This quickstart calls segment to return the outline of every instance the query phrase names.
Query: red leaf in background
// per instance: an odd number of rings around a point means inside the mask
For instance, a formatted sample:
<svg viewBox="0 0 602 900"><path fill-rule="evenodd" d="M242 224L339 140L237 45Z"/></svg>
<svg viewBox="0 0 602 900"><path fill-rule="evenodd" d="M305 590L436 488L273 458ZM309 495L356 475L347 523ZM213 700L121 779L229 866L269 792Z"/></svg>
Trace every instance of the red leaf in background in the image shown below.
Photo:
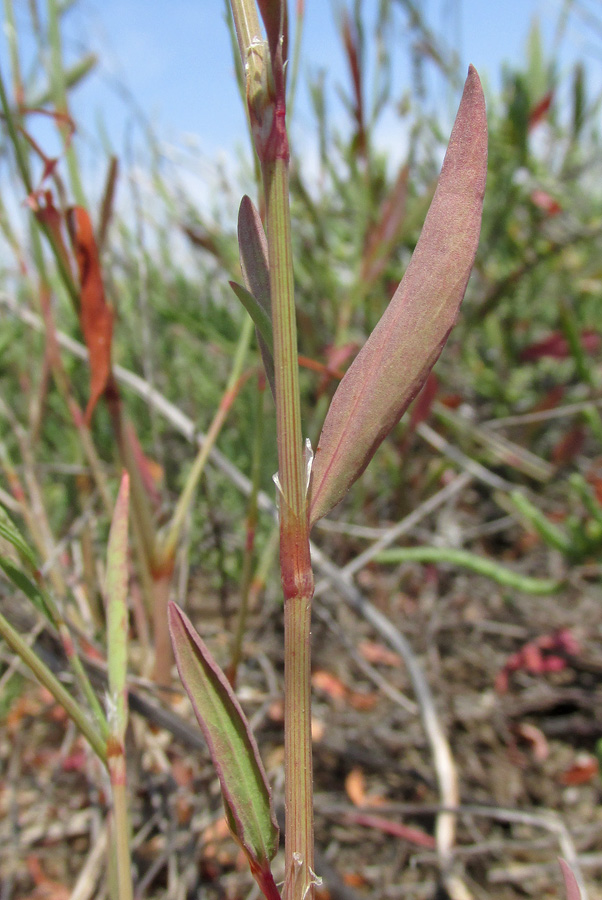
<svg viewBox="0 0 602 900"><path fill-rule="evenodd" d="M583 447L586 435L586 431L583 425L577 424L572 428L556 443L552 449L551 455L555 464L560 465L565 465L569 463L576 457Z"/></svg>
<svg viewBox="0 0 602 900"><path fill-rule="evenodd" d="M347 822L360 825L377 830L417 845L431 849L436 848L436 842L433 837L418 829L399 822L392 821L383 817L361 812L350 811L346 813L344 817Z"/></svg>
<svg viewBox="0 0 602 900"><path fill-rule="evenodd" d="M439 383L435 374L431 372L428 377L412 406L408 425L399 449L402 456L407 455L413 435L418 425L427 420L430 414L431 409L439 388Z"/></svg>
<svg viewBox="0 0 602 900"><path fill-rule="evenodd" d="M571 786L586 784L596 777L599 771L599 765L597 759L592 756L579 754L574 763L562 773L559 778L560 783L564 785Z"/></svg>
<svg viewBox="0 0 602 900"><path fill-rule="evenodd" d="M162 468L157 462L146 456L141 446L136 432L131 422L127 421L125 425L128 440L134 456L137 468L146 491L156 509L160 507L162 500L159 488L164 478L164 473Z"/></svg>
<svg viewBox="0 0 602 900"><path fill-rule="evenodd" d="M341 701L347 698L348 689L341 679L326 670L316 670L312 675L311 681L314 689L325 693L336 701Z"/></svg>
<svg viewBox="0 0 602 900"><path fill-rule="evenodd" d="M371 709L375 706L379 699L379 694L370 694L353 691L337 676L326 670L317 670L312 675L312 686L318 691L324 692L338 704L345 703L357 710L364 710Z"/></svg>
<svg viewBox="0 0 602 900"><path fill-rule="evenodd" d="M111 372L111 352L113 317L113 311L106 301L98 251L90 218L86 210L81 207L73 207L68 212L67 221L78 267L80 283L80 323L88 350L91 376L90 395L85 414L86 424L90 424L92 414L99 399L107 386Z"/></svg>
<svg viewBox="0 0 602 900"><path fill-rule="evenodd" d="M549 91L544 96L533 108L529 114L528 127L530 131L539 124L546 118L551 106L553 99L553 91Z"/></svg>
<svg viewBox="0 0 602 900"><path fill-rule="evenodd" d="M562 210L561 205L547 192L541 189L536 189L531 192L530 197L532 203L537 207L550 216L558 215Z"/></svg>
<svg viewBox="0 0 602 900"><path fill-rule="evenodd" d="M409 425L409 430L414 431L417 426L428 418L439 387L439 382L437 377L432 371L428 377L412 407Z"/></svg>
<svg viewBox="0 0 602 900"><path fill-rule="evenodd" d="M342 35L345 51L350 69L353 86L354 100L353 113L357 128L354 140L355 148L360 156L364 157L366 153L366 138L362 84L360 41L355 24L352 20L349 12L345 11L343 15L342 28Z"/></svg>
<svg viewBox="0 0 602 900"><path fill-rule="evenodd" d="M333 378L340 381L344 376L344 372L341 368L353 354L357 353L358 347L355 342L350 342L340 347L336 347L332 345L328 345L325 351L326 361L326 365L317 364L314 369L323 373L317 388L317 396L321 396L327 389L329 384ZM311 368L314 366L307 366L308 361L307 358L299 356L299 364Z"/></svg>
<svg viewBox="0 0 602 900"><path fill-rule="evenodd" d="M27 857L26 863L29 874L35 885L34 891L22 899L25 900L63 900L68 900L71 895L71 890L59 882L49 878L45 873L42 867L38 857L32 854Z"/></svg>
<svg viewBox="0 0 602 900"><path fill-rule="evenodd" d="M374 806L381 806L386 805L387 801L384 797L380 795L368 794L366 790L366 784L364 772L361 768L355 766L348 774L345 779L345 788L347 795L355 807Z"/></svg>
<svg viewBox="0 0 602 900"><path fill-rule="evenodd" d="M382 274L397 242L406 213L406 204L409 173L409 166L406 162L401 168L391 192L382 205L377 222L367 233L364 247L360 277L361 281L373 282Z"/></svg>
<svg viewBox="0 0 602 900"><path fill-rule="evenodd" d="M62 759L61 764L62 771L68 772L73 771L77 772L84 771L89 757L84 748L79 748L74 750L67 756Z"/></svg>
<svg viewBox="0 0 602 900"><path fill-rule="evenodd" d="M561 332L557 331L547 337L524 348L519 357L522 362L535 361L545 357L549 357L557 359L564 359L570 357L570 350L567 339ZM602 345L602 339L599 333L590 329L586 329L581 332L580 340L583 350L590 355L597 353Z"/></svg>
<svg viewBox="0 0 602 900"><path fill-rule="evenodd" d="M372 664L381 664L397 668L401 667L402 663L401 657L396 653L383 645L369 640L363 640L358 646L358 650L361 656L368 662Z"/></svg>
<svg viewBox="0 0 602 900"><path fill-rule="evenodd" d="M49 190L42 192L37 192L27 198L27 203L33 211L36 218L47 229L56 248L67 271L71 274L71 265L68 252L63 238L61 214L54 204L52 192Z"/></svg>
<svg viewBox="0 0 602 900"><path fill-rule="evenodd" d="M551 633L543 635L523 645L521 649L509 657L505 665L496 678L495 687L500 694L508 690L510 673L520 670L528 672L534 675L541 675L559 671L567 667L565 656L576 656L580 651L580 646L568 628L561 628Z"/></svg>
<svg viewBox="0 0 602 900"><path fill-rule="evenodd" d="M549 757L549 745L545 736L541 730L532 724L526 723L518 723L514 729L516 735L532 747L533 758L538 762L543 762Z"/></svg>
<svg viewBox="0 0 602 900"><path fill-rule="evenodd" d="M598 503L602 506L602 471L600 468L600 461L597 467L595 463L587 474L587 482L591 485Z"/></svg>
<svg viewBox="0 0 602 900"><path fill-rule="evenodd" d="M560 405L565 393L565 388L561 385L556 385L544 394L531 410L531 412L539 412L554 409Z"/></svg>

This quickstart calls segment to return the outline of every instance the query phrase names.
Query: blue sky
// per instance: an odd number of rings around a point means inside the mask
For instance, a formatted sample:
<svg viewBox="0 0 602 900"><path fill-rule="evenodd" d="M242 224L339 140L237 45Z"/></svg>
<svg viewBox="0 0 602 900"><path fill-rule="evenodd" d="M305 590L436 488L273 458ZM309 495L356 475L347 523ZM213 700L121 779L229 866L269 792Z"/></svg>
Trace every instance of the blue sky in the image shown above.
<svg viewBox="0 0 602 900"><path fill-rule="evenodd" d="M153 128L166 158L177 159L177 182L201 204L216 196L215 160L221 160L229 178L240 171L240 153L249 158L245 118L235 82L230 40L225 21L223 0L78 0L65 16L64 53L71 62L92 48L100 58L97 70L73 93L71 110L80 132L76 143L87 181L97 198L103 186L107 150L139 162L140 179L145 179L144 131L136 125L133 102L124 100L124 89ZM529 28L536 17L541 25L546 51L553 51L555 28L564 0L421 0L434 32L444 31L459 52L464 69L473 62L487 87L498 88L503 64L522 66ZM315 129L306 87L308 75L322 68L327 71L331 117L344 115L336 99L335 84L348 84L346 65L336 33L334 7L352 4L352 0L307 0L299 94L292 134L295 148L311 166ZM391 113L376 135L394 167L405 154L405 125ZM410 80L402 15L397 15L393 43L399 50L393 76L393 95L399 99ZM438 120L451 125L458 100L427 66L431 101L437 104ZM578 28L569 28L562 44L560 60L562 70L588 49ZM47 121L38 116L28 119L28 126L51 156L60 149ZM22 53L27 56L28 2L15 2ZM0 65L6 78L9 74L6 45L0 37ZM368 20L373 19L378 0L363 0ZM592 60L596 83L602 85L600 60Z"/></svg>
<svg viewBox="0 0 602 900"><path fill-rule="evenodd" d="M118 96L116 84L125 85L163 139L177 142L184 134L195 135L206 154L229 149L245 140L244 119L233 77L233 65L222 0L80 0L68 15L66 51L73 58L81 48L90 46L98 52L102 62L96 75L75 94L75 113L86 129L95 130L97 121L103 122L118 151L130 112ZM464 67L470 62L496 87L503 61L520 64L531 20L538 16L549 49L562 0L508 0L493 2L482 0L431 0L422 4L435 30L445 27L457 36ZM303 41L302 83L307 72L327 67L331 84L344 80L344 63L335 34L333 4L327 0L306 0L306 22ZM302 89L299 96L300 127L309 115L306 96ZM565 44L568 56L577 56L580 50L575 34ZM402 63L397 75L396 92L401 95L405 74ZM364 0L367 11L374 10L377 0ZM27 4L21 3L20 15L25 16Z"/></svg>

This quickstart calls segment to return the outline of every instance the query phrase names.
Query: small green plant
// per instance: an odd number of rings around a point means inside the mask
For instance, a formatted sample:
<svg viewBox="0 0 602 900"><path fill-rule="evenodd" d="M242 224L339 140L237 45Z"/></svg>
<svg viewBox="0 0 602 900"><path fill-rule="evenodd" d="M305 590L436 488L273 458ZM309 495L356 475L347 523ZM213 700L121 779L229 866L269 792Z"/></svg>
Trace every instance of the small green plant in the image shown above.
<svg viewBox="0 0 602 900"><path fill-rule="evenodd" d="M437 187L411 263L385 313L342 380L329 407L315 453L304 443L300 409L289 190L289 150L286 126L286 68L289 43L285 2L258 2L265 31L264 37L254 0L233 0L232 5L251 131L260 169L267 232L248 197L241 204L239 226L241 262L246 286L234 288L257 325L268 376L275 392L278 453L277 483L280 526L280 567L285 619L285 795L286 811L284 900L311 900L318 880L314 869L310 703L310 620L314 581L310 557L309 535L312 526L343 498L422 386L443 347L456 318L477 250L486 175L487 131L484 98L476 71L471 67ZM226 681L183 615L173 607L170 620L177 665L209 743L220 779L230 826L249 858L254 875L267 898L278 895L269 874L269 861L276 848L274 816L268 814L265 782L258 790L262 771L245 722ZM258 799L251 837L246 819Z"/></svg>

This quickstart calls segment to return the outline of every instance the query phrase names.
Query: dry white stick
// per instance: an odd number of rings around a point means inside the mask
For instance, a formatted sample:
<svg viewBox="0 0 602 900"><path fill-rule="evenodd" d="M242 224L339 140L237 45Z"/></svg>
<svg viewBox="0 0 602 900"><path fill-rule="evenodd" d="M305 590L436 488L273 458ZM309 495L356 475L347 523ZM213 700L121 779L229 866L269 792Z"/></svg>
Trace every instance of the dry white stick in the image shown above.
<svg viewBox="0 0 602 900"><path fill-rule="evenodd" d="M90 900L97 895L96 889L102 871L106 868L107 828L106 823L97 835L91 846L90 851L77 879L70 896L70 900Z"/></svg>

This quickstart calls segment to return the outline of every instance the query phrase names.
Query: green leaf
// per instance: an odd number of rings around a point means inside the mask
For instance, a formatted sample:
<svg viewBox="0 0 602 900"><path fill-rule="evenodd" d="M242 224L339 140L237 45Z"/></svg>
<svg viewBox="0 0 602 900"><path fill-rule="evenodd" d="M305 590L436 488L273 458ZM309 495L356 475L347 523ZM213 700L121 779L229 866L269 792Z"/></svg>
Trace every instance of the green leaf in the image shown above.
<svg viewBox="0 0 602 900"><path fill-rule="evenodd" d="M20 556L33 570L37 570L37 563L36 556L19 531L6 511L4 507L0 503L0 536L6 540L16 549Z"/></svg>
<svg viewBox="0 0 602 900"><path fill-rule="evenodd" d="M471 66L435 193L419 240L405 275L380 321L342 380L329 408L314 459L310 492L310 521L312 525L334 507L364 470L379 446L417 394L441 352L457 316L477 250L486 177L487 151L487 128L484 98L477 71Z"/></svg>
<svg viewBox="0 0 602 900"><path fill-rule="evenodd" d="M114 736L123 741L127 724L127 646L128 624L127 596L128 582L128 522L129 500L129 476L124 471L113 515L108 541L105 595L107 610L107 635L109 692L112 708L109 725Z"/></svg>
<svg viewBox="0 0 602 900"><path fill-rule="evenodd" d="M234 835L246 853L256 878L258 869L264 876L278 848L278 829L271 801L271 794L255 740L239 703L228 681L188 619L174 602L169 603L169 619L172 642L180 677L192 703L197 719L205 737L220 783L228 820Z"/></svg>
<svg viewBox="0 0 602 900"><path fill-rule="evenodd" d="M43 592L31 579L8 558L4 555L0 555L0 566L7 576L17 588L23 592L34 605L49 621L54 621Z"/></svg>
<svg viewBox="0 0 602 900"><path fill-rule="evenodd" d="M87 53L81 59L65 70L64 74L65 86L70 89L76 86L97 66L98 58L96 54L92 53ZM38 108L43 106L51 101L53 96L53 88L49 87L42 92L36 95L27 98L27 105L33 107Z"/></svg>
<svg viewBox="0 0 602 900"><path fill-rule="evenodd" d="M4 507L0 503L0 567L16 587L23 592L34 605L50 622L54 623L53 604L50 598L37 583L38 573L38 563L34 552L11 519ZM16 552L16 557L11 558L2 548L2 539L12 546ZM23 566L18 565L19 560Z"/></svg>

